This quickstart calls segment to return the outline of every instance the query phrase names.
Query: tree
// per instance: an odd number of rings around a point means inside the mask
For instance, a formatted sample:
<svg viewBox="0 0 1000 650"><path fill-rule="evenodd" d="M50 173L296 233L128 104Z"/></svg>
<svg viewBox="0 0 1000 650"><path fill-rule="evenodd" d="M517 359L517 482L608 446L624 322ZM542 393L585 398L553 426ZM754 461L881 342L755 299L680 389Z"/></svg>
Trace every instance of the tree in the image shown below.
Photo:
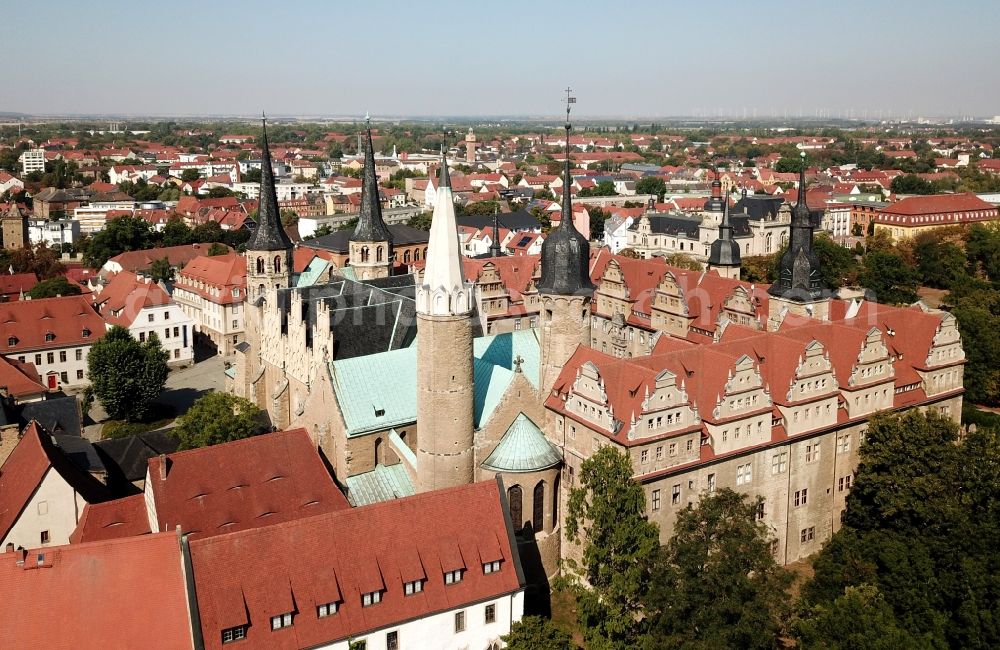
<svg viewBox="0 0 1000 650"><path fill-rule="evenodd" d="M180 442L180 449L190 449L208 446L241 439L261 433L261 427L258 421L259 410L256 405L247 400L225 392L211 392L197 399L190 409L178 419L178 425L174 431Z"/></svg>
<svg viewBox="0 0 1000 650"><path fill-rule="evenodd" d="M201 176L198 170L190 168L182 171L181 178L182 181L187 182L198 180Z"/></svg>
<svg viewBox="0 0 1000 650"><path fill-rule="evenodd" d="M173 216L167 221L162 232L162 244L168 247L173 246L186 245L193 242L192 230L177 216Z"/></svg>
<svg viewBox="0 0 1000 650"><path fill-rule="evenodd" d="M356 229L358 221L358 217L353 217L342 223L337 227L337 231L346 231L344 230L352 231Z"/></svg>
<svg viewBox="0 0 1000 650"><path fill-rule="evenodd" d="M159 394L165 384L168 372L168 353L163 350L155 333L151 332L148 340L140 344L127 329L116 325L93 344L87 358L88 372L95 395L111 419L142 420L149 411L149 405Z"/></svg>
<svg viewBox="0 0 1000 650"><path fill-rule="evenodd" d="M536 616L527 616L512 624L510 633L502 637L508 650L573 650L574 647L570 635L556 627L550 620Z"/></svg>
<svg viewBox="0 0 1000 650"><path fill-rule="evenodd" d="M805 163L804 162L801 157L790 157L786 156L779 159L773 168L775 172L782 173L799 173Z"/></svg>
<svg viewBox="0 0 1000 650"><path fill-rule="evenodd" d="M859 265L852 251L838 244L826 233L818 233L813 240L813 251L820 262L820 271L824 284L832 289L837 289L845 284L853 284L857 279Z"/></svg>
<svg viewBox="0 0 1000 650"><path fill-rule="evenodd" d="M613 181L600 181L594 188L585 188L578 193L578 196L583 197L592 197L617 196Z"/></svg>
<svg viewBox="0 0 1000 650"><path fill-rule="evenodd" d="M901 626L892 609L876 586L864 584L857 587L846 587L844 594L827 606L819 605L806 612L794 625L796 636L802 650L893 650L898 649L933 650L934 646L927 638L913 635Z"/></svg>
<svg viewBox="0 0 1000 650"><path fill-rule="evenodd" d="M890 304L910 304L916 301L918 297L916 291L918 280L917 273L903 258L899 253L876 251L865 254L858 280L862 286L874 292L878 302Z"/></svg>
<svg viewBox="0 0 1000 650"><path fill-rule="evenodd" d="M646 503L643 488L632 478L633 470L629 457L608 444L583 462L580 473L580 485L570 491L566 521L567 539L583 546L582 566L568 561L567 568L588 583L589 588L579 589L578 600L580 622L584 626L590 647L633 648L640 637L641 625L638 619L644 594L650 583L650 568L658 546L658 528L646 519Z"/></svg>
<svg viewBox="0 0 1000 650"><path fill-rule="evenodd" d="M297 224L299 220L299 215L294 210L288 209L280 209L280 218L283 226L292 226Z"/></svg>
<svg viewBox="0 0 1000 650"><path fill-rule="evenodd" d="M658 201L663 201L667 189L666 184L663 178L658 176L646 176L637 181L635 188L637 194L655 194Z"/></svg>
<svg viewBox="0 0 1000 650"><path fill-rule="evenodd" d="M63 296L80 295L82 292L80 286L71 282L65 276L58 276L40 282L33 287L27 294L30 298L35 299L49 298L59 296Z"/></svg>
<svg viewBox="0 0 1000 650"><path fill-rule="evenodd" d="M966 255L959 246L953 243L942 241L937 233L933 232L923 233L917 237L914 243L914 255L917 261L917 270L922 284L939 288L949 288L956 279L965 274L967 260Z"/></svg>
<svg viewBox="0 0 1000 650"><path fill-rule="evenodd" d="M1000 293L984 281L963 277L953 284L946 300L952 306L951 310L957 321L966 358L963 381L967 399L971 402L993 406L1000 405Z"/></svg>
<svg viewBox="0 0 1000 650"><path fill-rule="evenodd" d="M588 206L587 211L589 215L590 235L592 240L597 240L603 238L604 234L604 228L606 220L609 216L607 212L598 206Z"/></svg>
<svg viewBox="0 0 1000 650"><path fill-rule="evenodd" d="M230 251L229 247L224 244L218 243L212 243L209 248L207 252L207 256L214 256L225 255L229 253Z"/></svg>
<svg viewBox="0 0 1000 650"><path fill-rule="evenodd" d="M410 218L407 223L409 226L420 230L429 231L431 226L432 214L431 212L423 212Z"/></svg>
<svg viewBox="0 0 1000 650"><path fill-rule="evenodd" d="M699 271L703 270L702 264L689 255L684 253L676 252L664 257L665 262L669 266L684 269Z"/></svg>
<svg viewBox="0 0 1000 650"><path fill-rule="evenodd" d="M153 282L168 282L173 280L174 276L174 270L167 256L153 261L150 267L150 275Z"/></svg>
<svg viewBox="0 0 1000 650"><path fill-rule="evenodd" d="M935 188L930 182L913 174L907 174L893 178L890 188L893 193L900 194L906 194L927 195L935 193Z"/></svg>
<svg viewBox="0 0 1000 650"><path fill-rule="evenodd" d="M243 173L241 178L241 182L258 183L262 180L261 179L262 173L260 169L255 168L247 169L247 172Z"/></svg>
<svg viewBox="0 0 1000 650"><path fill-rule="evenodd" d="M643 647L650 649L683 647L702 648L773 648L777 646L787 611L785 590L791 582L791 575L776 564L770 549L771 536L768 526L756 516L763 501L759 497L755 500L729 489L723 489L714 494L703 495L697 507L684 509L678 515L673 536L661 550L646 601L645 613L649 618L649 630Z"/></svg>
<svg viewBox="0 0 1000 650"><path fill-rule="evenodd" d="M126 215L107 222L102 230L94 234L91 239L84 256L85 263L92 268L101 268L108 259L124 252L152 248L155 241L155 234L150 224L141 218Z"/></svg>
<svg viewBox="0 0 1000 650"><path fill-rule="evenodd" d="M223 232L219 223L215 221L207 221L193 228L192 235L193 240L198 243L209 243L218 242L223 239Z"/></svg>
<svg viewBox="0 0 1000 650"><path fill-rule="evenodd" d="M60 260L61 251L49 247L44 242L34 247L19 248L9 252L4 251L0 254L0 258L6 263L2 264L3 268L13 268L16 273L34 273L40 280L44 280L62 276L65 272L65 267Z"/></svg>

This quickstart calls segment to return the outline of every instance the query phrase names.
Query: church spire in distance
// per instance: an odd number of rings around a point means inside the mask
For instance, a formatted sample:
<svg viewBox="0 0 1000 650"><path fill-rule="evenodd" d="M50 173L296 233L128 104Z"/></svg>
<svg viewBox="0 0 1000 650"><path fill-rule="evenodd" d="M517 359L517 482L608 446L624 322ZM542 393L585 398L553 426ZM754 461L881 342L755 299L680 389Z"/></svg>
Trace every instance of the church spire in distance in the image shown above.
<svg viewBox="0 0 1000 650"><path fill-rule="evenodd" d="M258 251L271 251L292 249L292 243L281 224L280 215L276 194L275 182L266 129L266 116L262 114L262 141L261 179L259 186L259 204L256 228L246 245L247 250Z"/></svg>
<svg viewBox="0 0 1000 650"><path fill-rule="evenodd" d="M543 242L541 254L541 276L538 286L538 291L544 294L567 295L591 295L595 288L589 278L589 244L584 236L576 229L573 219L570 188L572 181L570 170L570 135L571 131L570 114L571 104L576 103L576 98L571 96L571 90L567 87L565 128L566 134L565 152L566 158L563 183L563 199L561 219L559 226L550 232L548 237Z"/></svg>
<svg viewBox="0 0 1000 650"><path fill-rule="evenodd" d="M820 263L812 249L813 225L806 197L807 192L805 176L805 152L801 152L801 162L797 202L792 211L789 247L780 260L778 278L768 291L773 296L777 296L800 302L815 300L823 294L824 289L820 272Z"/></svg>
<svg viewBox="0 0 1000 650"><path fill-rule="evenodd" d="M377 242L391 242L392 236L382 216L378 178L376 173L370 119L366 114L365 160L364 158L362 197L358 220L354 233L350 237L350 241Z"/></svg>

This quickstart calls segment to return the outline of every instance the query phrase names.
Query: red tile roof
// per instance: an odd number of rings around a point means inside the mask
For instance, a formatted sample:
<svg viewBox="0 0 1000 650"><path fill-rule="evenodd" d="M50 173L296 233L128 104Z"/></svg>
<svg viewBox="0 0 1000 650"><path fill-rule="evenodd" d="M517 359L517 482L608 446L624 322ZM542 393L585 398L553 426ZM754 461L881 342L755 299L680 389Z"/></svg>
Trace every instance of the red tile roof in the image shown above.
<svg viewBox="0 0 1000 650"><path fill-rule="evenodd" d="M191 542L191 552L206 649L221 649L221 630L249 623L246 640L240 642L240 647L275 649L314 647L421 617L510 594L523 589L523 576L497 481L486 481ZM272 633L269 617L295 610L292 626ZM405 597L402 583L424 578L423 592ZM317 605L339 602L338 613L322 618L317 617ZM380 603L362 608L362 592L382 591ZM465 568L462 581L445 586L444 571ZM484 575L482 564L501 560L500 571ZM424 647L434 644L430 639L423 639Z"/></svg>
<svg viewBox="0 0 1000 650"><path fill-rule="evenodd" d="M37 276L33 273L22 273L18 274L6 274L0 275L0 292L10 300L18 300L21 290L26 293L32 289L38 282Z"/></svg>
<svg viewBox="0 0 1000 650"><path fill-rule="evenodd" d="M70 542L74 544L136 536L150 533L150 529L144 495L138 494L97 504L87 504L84 508L76 529L70 536Z"/></svg>
<svg viewBox="0 0 1000 650"><path fill-rule="evenodd" d="M108 648L160 648L177 650L193 648L179 540L174 532L155 535L33 550L24 554L20 552L0 554L0 599L9 605L0 612L0 648L44 648L48 650L104 650Z"/></svg>
<svg viewBox="0 0 1000 650"><path fill-rule="evenodd" d="M47 389L42 383L36 368L32 363L23 363L0 356L0 393L4 390L16 399L23 399L40 395L46 393Z"/></svg>
<svg viewBox="0 0 1000 650"><path fill-rule="evenodd" d="M176 287L199 294L205 299L218 304L242 303L246 297L246 287L247 271L245 257L234 252L226 255L195 257L179 272ZM219 295L215 295L207 288L197 286L198 281L220 290ZM237 290L238 296L232 296L233 288Z"/></svg>
<svg viewBox="0 0 1000 650"><path fill-rule="evenodd" d="M109 261L118 263L124 270L134 272L148 270L154 261L167 258L171 266L176 267L182 266L198 256L205 255L213 244L202 243L125 252L113 257Z"/></svg>
<svg viewBox="0 0 1000 650"><path fill-rule="evenodd" d="M303 428L267 434L209 447L179 452L149 460L146 493L152 493L160 531L171 530L177 525L193 537L212 536L348 508L347 500L334 483L308 433Z"/></svg>
<svg viewBox="0 0 1000 650"><path fill-rule="evenodd" d="M951 194L916 196L906 198L896 203L885 206L879 212L896 215L917 216L949 212L992 210L996 215L996 207L971 193Z"/></svg>
<svg viewBox="0 0 1000 650"><path fill-rule="evenodd" d="M12 302L0 304L0 354L9 355L31 351L90 345L106 331L105 321L92 307L87 296L82 295Z"/></svg>
<svg viewBox="0 0 1000 650"><path fill-rule="evenodd" d="M93 294L94 305L109 323L127 328L131 325L144 308L171 304L171 299L165 290L149 278L141 279L132 272L123 271L114 275L109 283L105 285L99 294Z"/></svg>

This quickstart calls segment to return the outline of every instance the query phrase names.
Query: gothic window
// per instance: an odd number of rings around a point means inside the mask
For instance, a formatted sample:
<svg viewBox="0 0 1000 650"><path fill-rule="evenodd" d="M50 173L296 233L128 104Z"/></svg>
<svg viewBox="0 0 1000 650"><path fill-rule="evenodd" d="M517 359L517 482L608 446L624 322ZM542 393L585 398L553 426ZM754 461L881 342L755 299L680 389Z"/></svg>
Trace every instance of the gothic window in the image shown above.
<svg viewBox="0 0 1000 650"><path fill-rule="evenodd" d="M411 259L411 251L407 249L404 253L404 257L403 259L404 263L410 263Z"/></svg>
<svg viewBox="0 0 1000 650"><path fill-rule="evenodd" d="M274 259L274 272L276 273L280 273L281 271L281 260L280 256L275 256Z"/></svg>
<svg viewBox="0 0 1000 650"><path fill-rule="evenodd" d="M516 532L522 528L522 491L520 486L515 485L508 489L508 498L510 514L513 526Z"/></svg>
<svg viewBox="0 0 1000 650"><path fill-rule="evenodd" d="M537 532L541 531L543 527L544 509L544 498L545 486L544 481L539 481L536 485L533 492L533 508L532 517L533 529Z"/></svg>
<svg viewBox="0 0 1000 650"><path fill-rule="evenodd" d="M383 261L383 247L379 246L377 247L376 248L376 261L379 262Z"/></svg>
<svg viewBox="0 0 1000 650"><path fill-rule="evenodd" d="M261 256L256 259L256 272L259 274L263 274L265 271L265 265L264 260Z"/></svg>
<svg viewBox="0 0 1000 650"><path fill-rule="evenodd" d="M367 246L360 248L361 262L367 262L369 258L369 250Z"/></svg>
<svg viewBox="0 0 1000 650"><path fill-rule="evenodd" d="M265 291L265 287L263 283L258 286L258 296L263 295Z"/></svg>
<svg viewBox="0 0 1000 650"><path fill-rule="evenodd" d="M770 253L772 251L773 243L773 234L769 231L766 236L765 251L766 253Z"/></svg>

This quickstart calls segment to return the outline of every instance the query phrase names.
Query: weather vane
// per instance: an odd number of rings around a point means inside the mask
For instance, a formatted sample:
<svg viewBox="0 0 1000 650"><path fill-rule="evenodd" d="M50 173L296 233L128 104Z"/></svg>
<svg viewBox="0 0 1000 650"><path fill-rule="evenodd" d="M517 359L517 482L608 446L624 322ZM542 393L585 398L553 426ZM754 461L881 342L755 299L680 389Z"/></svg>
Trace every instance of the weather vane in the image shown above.
<svg viewBox="0 0 1000 650"><path fill-rule="evenodd" d="M576 103L576 97L572 96L572 90L569 86L565 89L566 95L566 116L567 114L566 123L566 129L569 130L570 128L570 116L571 104Z"/></svg>

